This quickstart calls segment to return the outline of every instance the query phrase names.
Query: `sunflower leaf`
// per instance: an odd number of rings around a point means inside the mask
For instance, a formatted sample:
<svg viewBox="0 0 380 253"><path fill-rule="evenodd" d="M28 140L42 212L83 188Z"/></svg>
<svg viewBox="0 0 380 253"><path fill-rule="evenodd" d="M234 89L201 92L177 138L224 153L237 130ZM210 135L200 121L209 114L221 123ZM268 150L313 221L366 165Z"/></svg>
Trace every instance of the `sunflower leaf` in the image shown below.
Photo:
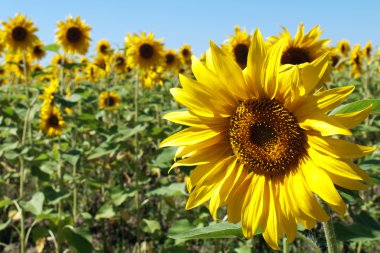
<svg viewBox="0 0 380 253"><path fill-rule="evenodd" d="M44 46L42 49L44 50L53 52L58 53L59 49L60 48L58 44L51 44Z"/></svg>
<svg viewBox="0 0 380 253"><path fill-rule="evenodd" d="M330 115L341 114L359 111L364 109L371 105L372 105L372 109L371 113L374 114L380 114L380 99L371 99L369 100L363 100L357 101L343 105L342 105L331 111Z"/></svg>

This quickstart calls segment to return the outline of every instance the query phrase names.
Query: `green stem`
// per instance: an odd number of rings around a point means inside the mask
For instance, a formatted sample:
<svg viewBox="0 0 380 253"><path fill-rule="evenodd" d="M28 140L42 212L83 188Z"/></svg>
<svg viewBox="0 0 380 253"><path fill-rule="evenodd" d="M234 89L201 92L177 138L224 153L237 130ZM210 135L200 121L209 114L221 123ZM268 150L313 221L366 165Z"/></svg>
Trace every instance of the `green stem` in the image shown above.
<svg viewBox="0 0 380 253"><path fill-rule="evenodd" d="M55 253L59 253L59 244L58 244L53 232L50 230L48 231L53 240L54 245L55 249Z"/></svg>
<svg viewBox="0 0 380 253"><path fill-rule="evenodd" d="M25 253L26 252L25 237L25 229L23 212L19 205L18 204L16 200L13 201L13 202L16 207L17 210L20 215L20 229L19 233L20 239L20 251L21 253Z"/></svg>
<svg viewBox="0 0 380 253"><path fill-rule="evenodd" d="M330 209L326 203L320 199L319 200L319 201L327 213L330 217L330 218L328 221L324 222L322 222L325 234L325 236L328 248L328 253L338 253L338 247L334 230L333 223L331 218L331 214Z"/></svg>
<svg viewBox="0 0 380 253"><path fill-rule="evenodd" d="M288 242L287 237L284 236L283 239L283 253L288 253L289 251L289 247L287 246L289 246Z"/></svg>
<svg viewBox="0 0 380 253"><path fill-rule="evenodd" d="M24 188L24 180L25 176L24 178L25 170L24 161L22 157L20 156L19 155L20 165L20 178L19 195L19 199L22 199L23 198Z"/></svg>
<svg viewBox="0 0 380 253"><path fill-rule="evenodd" d="M306 236L299 232L297 234L299 238L300 238L307 243L312 250L316 253L322 253L321 249L317 246L315 242Z"/></svg>
<svg viewBox="0 0 380 253"><path fill-rule="evenodd" d="M73 216L74 224L76 223L77 213L77 189L76 180L77 166L78 165L74 164L73 169L73 180L74 178L73 185Z"/></svg>
<svg viewBox="0 0 380 253"><path fill-rule="evenodd" d="M135 137L135 153L136 165L135 163L136 177L135 184L136 190L135 199L136 211L137 227L136 231L137 247L137 253L140 253L140 230L141 224L140 203L140 197L139 199L140 189L139 181L140 175L140 167L138 155L139 155L139 147L138 136L136 132ZM139 125L138 124L138 102L139 80L139 76L137 71L136 76L135 84L134 97L134 106L135 112L134 116L135 122L135 126Z"/></svg>

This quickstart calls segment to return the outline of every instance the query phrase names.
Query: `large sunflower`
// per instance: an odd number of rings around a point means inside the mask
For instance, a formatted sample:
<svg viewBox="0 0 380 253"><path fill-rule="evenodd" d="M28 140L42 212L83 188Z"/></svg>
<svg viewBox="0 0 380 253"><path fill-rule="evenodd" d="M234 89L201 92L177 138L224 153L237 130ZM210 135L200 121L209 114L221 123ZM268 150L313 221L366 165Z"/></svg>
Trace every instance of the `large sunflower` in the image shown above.
<svg viewBox="0 0 380 253"><path fill-rule="evenodd" d="M284 27L283 28L284 32L277 37L276 36L272 36L268 38L269 42L273 44L281 38L283 38L285 42L281 57L281 64L291 64L296 65L304 63L309 63L313 61L329 50L326 45L331 40L325 39L320 40L319 38L322 32L317 25L306 34L304 34L304 25L301 23L293 40L289 31Z"/></svg>
<svg viewBox="0 0 380 253"><path fill-rule="evenodd" d="M16 14L14 18L10 18L8 23L4 21L2 23L4 27L4 41L7 46L10 50L16 51L21 50L26 50L32 47L33 45L38 39L35 33L38 29L34 25L33 21L29 19L25 16L21 14Z"/></svg>
<svg viewBox="0 0 380 253"><path fill-rule="evenodd" d="M44 133L45 134L50 137L59 136L62 134L62 131L65 126L65 124L60 112L59 108L55 106L46 105L41 107L40 120L40 128Z"/></svg>
<svg viewBox="0 0 380 253"><path fill-rule="evenodd" d="M58 28L56 34L56 39L59 44L62 45L63 50L68 53L71 54L77 53L83 55L87 53L90 44L90 40L91 40L89 31L92 30L90 26L84 23L84 22L79 16L74 19L74 18L70 16L66 20L65 22L59 21L57 25Z"/></svg>
<svg viewBox="0 0 380 253"><path fill-rule="evenodd" d="M126 41L128 48L126 52L128 56L128 64L132 66L137 66L138 68L146 70L155 65L159 65L159 64L163 63L164 59L163 52L164 54L163 43L161 43L161 39L155 40L153 33L146 34L145 32L141 32L141 36L136 34L132 35L128 34L128 37Z"/></svg>
<svg viewBox="0 0 380 253"><path fill-rule="evenodd" d="M241 68L243 69L246 67L249 48L251 39L250 37L245 30L242 31L239 26L235 26L235 34L227 39L227 44L225 44L225 49L230 53Z"/></svg>
<svg viewBox="0 0 380 253"><path fill-rule="evenodd" d="M332 136L339 135L352 135L348 129L360 123L369 114L370 108L353 113L330 116L326 114L345 100L353 90L352 86L333 89L315 93L316 86L327 69L329 59L327 53L303 68L301 73L298 68L288 68L280 65L282 52L286 42L280 40L267 52L262 35L256 30L249 50L247 67L243 72L235 61L211 43L211 57L207 57L205 67L198 59L193 58L192 69L197 81L181 75L180 80L183 88L174 88L170 90L176 100L189 109L170 113L164 116L168 120L190 127L167 138L161 143L161 147L178 146L176 158L184 158L176 162L173 166L197 166L192 172L188 181L189 197L186 208L191 209L209 200L209 209L214 218L217 218L217 209L223 205L227 206L228 220L234 223L241 221L244 235L251 238L259 225L266 241L273 249L278 249L278 240L284 233L291 242L296 237L297 222L310 229L319 221L327 221L329 217L317 201L313 193L329 204L331 208L340 214L345 212L346 206L333 184L350 189L363 189L368 186L361 181L368 181L368 176L353 163L350 159L361 157L372 152L375 148L358 145Z"/></svg>

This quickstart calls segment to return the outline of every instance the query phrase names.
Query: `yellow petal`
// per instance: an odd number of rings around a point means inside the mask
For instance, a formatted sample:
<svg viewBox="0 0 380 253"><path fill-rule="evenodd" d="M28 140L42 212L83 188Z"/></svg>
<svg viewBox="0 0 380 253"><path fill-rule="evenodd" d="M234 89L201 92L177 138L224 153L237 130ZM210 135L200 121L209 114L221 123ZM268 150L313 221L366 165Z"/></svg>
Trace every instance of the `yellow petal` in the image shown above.
<svg viewBox="0 0 380 253"><path fill-rule="evenodd" d="M334 119L344 126L349 129L353 128L358 125L366 118L367 118L372 109L372 105L368 106L368 107L361 111L354 112L342 114L336 114L332 116Z"/></svg>
<svg viewBox="0 0 380 253"><path fill-rule="evenodd" d="M367 184L361 183L360 181L347 178L346 177L331 173L330 171L325 171L331 179L335 185L351 190L363 190L368 188L370 186Z"/></svg>
<svg viewBox="0 0 380 253"><path fill-rule="evenodd" d="M187 111L178 111L170 112L164 115L163 118L172 122L188 126L191 126L204 129L204 128L208 128L219 125L223 125L227 126L229 123L229 118L211 117L213 118L205 117L201 117L190 112L186 110Z"/></svg>
<svg viewBox="0 0 380 253"><path fill-rule="evenodd" d="M270 179L267 183L268 184L269 192L269 197L268 201L269 203L267 211L268 216L267 219L266 224L266 228L263 232L263 236L265 240L271 248L277 250L279 249L278 244L278 235L279 233L278 228L279 226L278 222L278 218L276 209L279 208L279 205L276 192L275 186Z"/></svg>
<svg viewBox="0 0 380 253"><path fill-rule="evenodd" d="M343 215L346 209L346 205L337 191L334 186L330 178L324 171L320 169L310 160L302 167L302 171L306 180L307 184L310 188L310 190L316 194L322 199L330 205L332 209L341 215Z"/></svg>
<svg viewBox="0 0 380 253"><path fill-rule="evenodd" d="M322 113L314 112L307 117L299 118L297 117L298 120L301 127L302 128L306 130L312 130L317 131L323 136L342 135L350 136L352 133L342 125L338 122L332 118Z"/></svg>
<svg viewBox="0 0 380 253"><path fill-rule="evenodd" d="M267 97L271 99L275 98L277 94L278 86L278 74L280 67L282 52L284 45L284 41L285 40L281 39L273 45L270 49L266 58L265 57L264 66L265 71L261 72L264 77L261 78L264 80L264 91Z"/></svg>
<svg viewBox="0 0 380 253"><path fill-rule="evenodd" d="M247 191L252 182L253 173L249 173L246 177L242 183L229 195L227 202L227 208L228 220L233 223L236 223L240 221L242 217L242 213L243 209L242 209L244 201L247 195L251 196L252 192Z"/></svg>
<svg viewBox="0 0 380 253"><path fill-rule="evenodd" d="M321 137L310 135L308 135L308 142L310 146L320 152L331 156L337 158L359 158L371 153L377 148L375 147L369 147L356 144L342 140L338 139L334 139L329 137Z"/></svg>

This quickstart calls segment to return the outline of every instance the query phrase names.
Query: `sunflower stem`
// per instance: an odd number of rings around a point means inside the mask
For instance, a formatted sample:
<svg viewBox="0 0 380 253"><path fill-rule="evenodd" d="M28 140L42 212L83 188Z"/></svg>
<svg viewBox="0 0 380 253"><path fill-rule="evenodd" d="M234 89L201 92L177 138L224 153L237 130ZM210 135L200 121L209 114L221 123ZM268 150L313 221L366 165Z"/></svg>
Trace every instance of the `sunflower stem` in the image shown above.
<svg viewBox="0 0 380 253"><path fill-rule="evenodd" d="M328 249L328 253L338 253L338 247L335 234L333 223L331 217L331 213L330 209L326 203L323 200L319 199L318 199L320 204L321 204L327 213L330 217L331 218L327 221L326 222L322 222L325 234L326 241Z"/></svg>
<svg viewBox="0 0 380 253"><path fill-rule="evenodd" d="M297 234L299 238L300 238L309 245L309 247L314 251L312 252L318 253L322 253L321 249L318 246L313 240L299 232Z"/></svg>
<svg viewBox="0 0 380 253"><path fill-rule="evenodd" d="M135 160L136 162L135 167L136 173L135 188L136 186L135 204L137 209L136 212L137 227L136 231L137 249L137 253L140 253L140 230L141 224L140 203L140 197L139 199L140 188L139 181L140 175L139 152L139 147L138 136L136 132L135 137ZM138 102L139 80L139 76L137 71L136 76L134 94L134 103L135 115L134 113L135 126L139 125L138 124Z"/></svg>
<svg viewBox="0 0 380 253"><path fill-rule="evenodd" d="M16 208L19 214L20 212L20 228L19 232L20 240L20 251L21 253L25 253L26 252L25 237L24 217L23 212L16 200L13 201L13 202L16 207Z"/></svg>
<svg viewBox="0 0 380 253"><path fill-rule="evenodd" d="M283 239L283 253L288 253L289 251L289 247L287 246L289 246L288 242L287 237L284 236Z"/></svg>

